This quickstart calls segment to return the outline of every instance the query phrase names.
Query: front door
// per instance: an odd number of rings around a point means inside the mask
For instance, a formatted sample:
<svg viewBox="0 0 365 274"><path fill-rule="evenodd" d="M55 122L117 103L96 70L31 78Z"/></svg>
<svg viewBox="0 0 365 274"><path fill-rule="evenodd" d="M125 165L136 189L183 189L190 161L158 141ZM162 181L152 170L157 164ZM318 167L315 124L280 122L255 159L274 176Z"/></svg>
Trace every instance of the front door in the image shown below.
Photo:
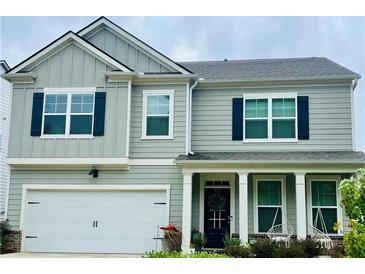
<svg viewBox="0 0 365 274"><path fill-rule="evenodd" d="M230 232L230 188L205 188L204 197L204 232L207 238L206 248L223 248L224 246L223 239L225 234Z"/></svg>

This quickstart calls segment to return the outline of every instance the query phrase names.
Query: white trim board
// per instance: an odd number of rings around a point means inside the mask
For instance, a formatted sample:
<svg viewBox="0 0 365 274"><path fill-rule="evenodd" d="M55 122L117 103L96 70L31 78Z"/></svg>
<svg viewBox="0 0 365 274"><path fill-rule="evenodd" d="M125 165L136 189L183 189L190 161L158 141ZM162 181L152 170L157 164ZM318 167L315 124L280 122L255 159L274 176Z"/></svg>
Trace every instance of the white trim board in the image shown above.
<svg viewBox="0 0 365 274"><path fill-rule="evenodd" d="M125 72L130 72L131 70L115 60L97 48L87 42L76 34L70 31L53 42L41 50L33 56L26 60L21 63L13 69L8 72L15 73L25 69L36 62L43 56L61 47L65 44L73 41L82 46L82 49L86 50L87 52L109 64L110 65L115 68Z"/></svg>
<svg viewBox="0 0 365 274"><path fill-rule="evenodd" d="M128 165L128 158L7 158L7 164L12 165Z"/></svg>
<svg viewBox="0 0 365 274"><path fill-rule="evenodd" d="M192 74L182 67L178 65L171 60L154 49L141 41L132 35L108 20L108 19L102 17L95 21L86 28L81 30L77 34L84 37L89 33L100 26L104 25L106 26L118 34L123 38L129 41L138 48L139 48L146 52L148 56L155 60L157 60L166 65L184 74Z"/></svg>
<svg viewBox="0 0 365 274"><path fill-rule="evenodd" d="M35 190L55 190L53 191L67 190L102 191L162 191L166 191L166 223L168 224L170 220L170 193L171 185L147 185L143 184L129 185L71 185L59 184L55 185L37 184L23 184L22 189L22 196L20 218L20 223L19 227L21 231L24 231L25 229L24 223L26 210L25 209L25 204L27 199L27 195L28 191ZM25 235L26 234L22 233L21 247L21 251L24 251L24 246Z"/></svg>
<svg viewBox="0 0 365 274"><path fill-rule="evenodd" d="M221 186L212 186L212 188L229 188L230 190L230 216L234 217L230 219L230 232L231 236L235 231L235 220L236 216L235 209L235 174L200 174L199 189L200 187L199 196L199 231L204 234L204 209L205 185L205 181L210 180L218 180L216 179L222 180L226 180L230 182L230 183L229 187L225 186L219 187Z"/></svg>

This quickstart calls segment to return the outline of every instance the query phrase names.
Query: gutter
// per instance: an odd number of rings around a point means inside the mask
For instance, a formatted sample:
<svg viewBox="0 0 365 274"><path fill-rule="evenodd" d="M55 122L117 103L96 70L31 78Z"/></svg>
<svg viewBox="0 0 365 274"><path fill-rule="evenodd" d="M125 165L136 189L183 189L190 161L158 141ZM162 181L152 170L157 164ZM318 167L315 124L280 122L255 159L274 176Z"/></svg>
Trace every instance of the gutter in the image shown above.
<svg viewBox="0 0 365 274"><path fill-rule="evenodd" d="M356 164L365 165L365 161L348 161L344 160L334 161L310 161L312 160L296 162L294 163L293 160L261 160L257 161L253 160L202 160L175 160L176 164L180 165L189 164L293 164L293 165L298 164L347 164L351 165L352 164Z"/></svg>
<svg viewBox="0 0 365 274"><path fill-rule="evenodd" d="M193 155L194 153L191 149L191 143L192 129L191 124L192 126L192 91L197 85L199 80L197 79L196 79L193 85L190 87L189 92L189 121L188 138L188 154Z"/></svg>

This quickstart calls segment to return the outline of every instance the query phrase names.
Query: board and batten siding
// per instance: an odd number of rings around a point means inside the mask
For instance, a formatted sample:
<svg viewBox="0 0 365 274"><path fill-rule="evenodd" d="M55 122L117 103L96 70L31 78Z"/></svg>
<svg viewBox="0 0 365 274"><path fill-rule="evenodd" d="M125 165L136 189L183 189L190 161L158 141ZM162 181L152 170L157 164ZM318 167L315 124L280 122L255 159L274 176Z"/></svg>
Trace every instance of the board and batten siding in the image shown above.
<svg viewBox="0 0 365 274"><path fill-rule="evenodd" d="M130 134L130 158L175 158L180 154L185 154L186 134L186 84L175 85L159 85L147 86L143 85L137 86L133 86L132 90ZM153 90L157 91L170 90L174 90L174 139L144 140L141 139L142 135L142 126L143 90Z"/></svg>
<svg viewBox="0 0 365 274"><path fill-rule="evenodd" d="M4 79L0 77L0 219L5 216L6 201L9 179L9 170L6 164L7 143L8 139L9 112L11 92L11 86L9 82ZM2 66L0 66L0 74L5 73Z"/></svg>
<svg viewBox="0 0 365 274"><path fill-rule="evenodd" d="M11 120L9 150L8 158L36 158L40 157L51 158L96 158L125 157L126 153L126 141L128 90L127 83L107 83L105 77L105 72L112 69L108 66L83 50L75 44L70 44L56 54L36 66L31 70L35 73L37 77L34 84L14 84L13 89L12 111ZM44 87L97 87L97 91L106 91L105 136L96 136L90 139L45 139L30 136L33 92L42 92Z"/></svg>
<svg viewBox="0 0 365 274"><path fill-rule="evenodd" d="M138 48L138 46L132 44L127 40L120 35L111 30L105 27L85 38L90 42L133 70L143 72L169 72L176 71L166 67L150 56L146 54L143 50Z"/></svg>
<svg viewBox="0 0 365 274"><path fill-rule="evenodd" d="M9 199L8 216L11 227L15 230L19 230L21 208L22 190L22 185L27 184L84 185L149 185L153 184L164 185L170 185L170 217L169 222L176 225L181 228L182 216L182 172L181 167L175 166L131 166L130 170L124 171L117 170L113 171L109 171L99 170L99 178L91 178L88 174L88 170L74 171L76 170L54 171L27 171L13 170L11 176L11 182L9 194Z"/></svg>
<svg viewBox="0 0 365 274"><path fill-rule="evenodd" d="M351 90L349 85L340 85L338 86L307 86L288 88L281 88L277 87L267 88L221 89L197 89L193 91L192 120L192 150L197 152L216 151L254 151L277 150L281 151L286 150L352 150L351 96ZM296 143L260 143L260 147L255 143L242 143L242 141L232 141L232 98L241 97L245 94L272 93L285 93L287 92L297 92L298 96L309 96L309 117L310 135L309 140L300 140Z"/></svg>

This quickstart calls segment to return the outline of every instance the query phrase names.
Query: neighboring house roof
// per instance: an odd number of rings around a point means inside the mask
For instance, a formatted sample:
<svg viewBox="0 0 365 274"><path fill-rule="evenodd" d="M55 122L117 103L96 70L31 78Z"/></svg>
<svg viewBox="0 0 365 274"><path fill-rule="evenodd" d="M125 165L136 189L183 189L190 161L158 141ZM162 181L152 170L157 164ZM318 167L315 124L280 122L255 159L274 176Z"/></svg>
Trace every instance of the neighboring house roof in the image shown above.
<svg viewBox="0 0 365 274"><path fill-rule="evenodd" d="M360 164L365 164L365 153L360 151L299 151L301 152L295 151L291 152L196 152L192 155L181 155L175 160L179 163L190 162L201 162L212 163L216 162L223 163L299 163L297 164L305 163L309 164L326 163L337 163Z"/></svg>
<svg viewBox="0 0 365 274"><path fill-rule="evenodd" d="M218 61L206 61L184 62L179 62L193 72L198 74L199 78L204 78L204 80L266 80L270 79L274 80L307 79L335 79L342 78L350 79L361 78L360 75L324 57L309 57L305 58L289 58L267 59L236 60Z"/></svg>
<svg viewBox="0 0 365 274"><path fill-rule="evenodd" d="M103 24L109 27L127 39L146 51L175 69L179 72L185 74L189 74L192 72L182 65L174 61L165 55L155 49L130 33L113 22L103 16L92 22L91 23L76 33L81 36L85 36L96 28Z"/></svg>
<svg viewBox="0 0 365 274"><path fill-rule="evenodd" d="M116 69L128 72L133 71L131 69L97 47L81 37L71 31L69 31L63 35L46 46L17 65L11 69L6 73L16 73L25 70L35 63L45 55L54 50L60 49L64 44L70 41L74 41L88 50L93 54L112 66Z"/></svg>
<svg viewBox="0 0 365 274"><path fill-rule="evenodd" d="M0 65L4 70L6 72L10 70L10 67L5 60L0 60Z"/></svg>

